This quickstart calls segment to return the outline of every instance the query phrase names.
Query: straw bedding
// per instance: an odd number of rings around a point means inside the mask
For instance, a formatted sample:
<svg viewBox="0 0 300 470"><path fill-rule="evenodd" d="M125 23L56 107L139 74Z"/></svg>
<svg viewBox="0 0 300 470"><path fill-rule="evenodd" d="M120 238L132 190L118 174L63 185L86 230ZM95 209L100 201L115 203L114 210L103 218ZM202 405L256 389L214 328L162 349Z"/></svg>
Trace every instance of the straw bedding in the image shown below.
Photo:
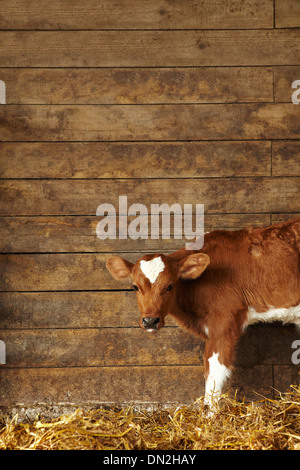
<svg viewBox="0 0 300 470"><path fill-rule="evenodd" d="M247 449L267 450L284 449L289 450L300 449L300 386L292 386L288 392L280 395L277 400L264 399L256 403L248 404L223 396L221 405L212 417L208 417L203 404L203 399L199 399L193 406L170 409L161 409L154 411L137 410L133 407L84 411L79 409L72 413L50 421L39 416L33 423L18 423L16 417L12 419L2 417L0 423L0 449L22 450L26 449L43 450L56 449L60 450L75 449L89 450L93 449L106 450L158 450Z"/></svg>

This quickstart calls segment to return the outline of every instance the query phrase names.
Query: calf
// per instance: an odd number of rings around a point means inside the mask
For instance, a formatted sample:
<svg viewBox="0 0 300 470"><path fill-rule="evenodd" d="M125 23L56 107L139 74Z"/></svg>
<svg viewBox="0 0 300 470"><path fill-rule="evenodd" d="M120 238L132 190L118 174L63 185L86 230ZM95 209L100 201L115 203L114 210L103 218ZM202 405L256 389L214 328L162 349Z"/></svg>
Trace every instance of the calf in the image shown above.
<svg viewBox="0 0 300 470"><path fill-rule="evenodd" d="M300 217L293 220L269 227L231 231L216 230L204 235L204 247L198 251L191 251L183 249L169 255L159 254L145 255L134 264L120 257L112 257L107 260L107 268L115 279L131 278L137 297L138 306L141 312L139 326L151 333L157 332L165 325L165 316L170 315L176 319L179 325L199 337L206 342L204 354L204 367L206 404L210 402L211 398L221 393L223 384L230 375L234 359L236 343L248 325L261 321L266 322L279 321L300 325Z"/></svg>

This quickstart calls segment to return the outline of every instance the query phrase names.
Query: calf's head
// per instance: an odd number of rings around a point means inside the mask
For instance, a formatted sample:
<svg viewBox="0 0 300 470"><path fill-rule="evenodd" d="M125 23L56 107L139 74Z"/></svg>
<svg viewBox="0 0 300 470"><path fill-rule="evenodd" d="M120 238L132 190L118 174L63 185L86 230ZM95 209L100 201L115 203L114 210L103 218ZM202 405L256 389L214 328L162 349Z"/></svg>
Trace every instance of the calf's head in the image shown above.
<svg viewBox="0 0 300 470"><path fill-rule="evenodd" d="M209 264L210 261L209 256L203 253L191 254L179 261L174 260L172 257L161 254L145 255L134 264L118 256L109 258L106 263L107 268L113 277L118 280L127 279L131 279L133 288L136 292L138 305L141 315L139 325L143 328L150 332L154 332L165 326L164 318L172 311L176 297L176 291L179 279L188 280L192 280L199 277Z"/></svg>

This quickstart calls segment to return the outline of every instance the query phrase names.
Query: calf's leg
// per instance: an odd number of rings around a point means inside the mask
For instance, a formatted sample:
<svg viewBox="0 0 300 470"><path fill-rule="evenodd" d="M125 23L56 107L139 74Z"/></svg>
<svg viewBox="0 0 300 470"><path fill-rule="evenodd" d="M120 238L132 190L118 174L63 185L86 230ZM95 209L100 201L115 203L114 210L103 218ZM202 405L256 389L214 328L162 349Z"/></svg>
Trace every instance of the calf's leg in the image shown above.
<svg viewBox="0 0 300 470"><path fill-rule="evenodd" d="M234 359L235 347L237 338L233 337L227 338L222 337L222 338L207 340L204 353L204 365L205 387L205 403L211 407L218 402L224 385L226 381L230 376Z"/></svg>

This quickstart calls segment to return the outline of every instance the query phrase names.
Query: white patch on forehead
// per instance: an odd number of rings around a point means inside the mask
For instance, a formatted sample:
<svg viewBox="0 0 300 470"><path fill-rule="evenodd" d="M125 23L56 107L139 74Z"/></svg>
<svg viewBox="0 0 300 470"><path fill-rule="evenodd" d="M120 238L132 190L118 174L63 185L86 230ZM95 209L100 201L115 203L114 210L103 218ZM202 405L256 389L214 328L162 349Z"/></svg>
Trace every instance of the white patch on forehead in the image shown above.
<svg viewBox="0 0 300 470"><path fill-rule="evenodd" d="M160 273L164 270L165 266L160 256L149 261L145 261L145 260L140 261L140 267L144 275L148 278L152 285L155 282Z"/></svg>

